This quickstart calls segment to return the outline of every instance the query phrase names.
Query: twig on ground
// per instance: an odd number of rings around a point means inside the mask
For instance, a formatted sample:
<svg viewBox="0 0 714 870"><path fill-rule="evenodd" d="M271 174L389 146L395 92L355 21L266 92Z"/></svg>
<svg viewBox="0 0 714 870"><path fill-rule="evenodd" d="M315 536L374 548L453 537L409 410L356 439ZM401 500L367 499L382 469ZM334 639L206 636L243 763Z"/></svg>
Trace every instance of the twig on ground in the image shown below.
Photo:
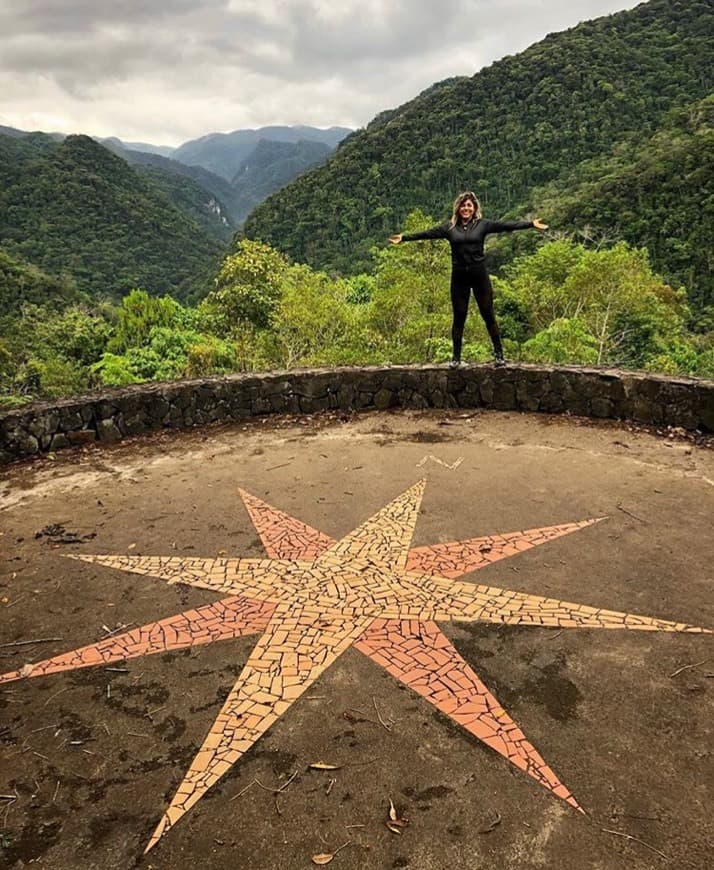
<svg viewBox="0 0 714 870"><path fill-rule="evenodd" d="M342 717L349 721L355 721L368 722L376 725L380 724L378 721L369 717L362 711L356 708L351 708L342 712ZM361 718L360 720L356 720L354 713L358 713Z"/></svg>
<svg viewBox="0 0 714 870"><path fill-rule="evenodd" d="M105 624L100 627L105 631L105 635L100 639L102 640L106 639L115 635L135 625L136 624L132 622L127 624L119 623L114 629L110 629Z"/></svg>
<svg viewBox="0 0 714 870"><path fill-rule="evenodd" d="M377 757L363 762L348 762L343 765L343 767L361 766L365 766L373 764L382 759L381 757Z"/></svg>
<svg viewBox="0 0 714 870"><path fill-rule="evenodd" d="M89 781L89 777L83 775L78 773L75 771L70 771L71 775L88 782Z"/></svg>
<svg viewBox="0 0 714 870"><path fill-rule="evenodd" d="M647 524L647 521L629 511L620 504L618 504L616 508L624 513L638 521L644 524Z"/></svg>
<svg viewBox="0 0 714 870"><path fill-rule="evenodd" d="M8 802L5 809L3 821L3 827L6 828L8 827L8 818L10 811L14 806L14 802Z"/></svg>
<svg viewBox="0 0 714 870"><path fill-rule="evenodd" d="M642 840L629 834L608 829L600 829L604 832L630 840L638 843L649 849L659 855L666 860L670 859L658 849Z"/></svg>
<svg viewBox="0 0 714 870"><path fill-rule="evenodd" d="M703 664L707 663L712 659L708 658L699 662L681 667L668 676L672 678L687 670L693 669Z"/></svg>
<svg viewBox="0 0 714 870"><path fill-rule="evenodd" d="M381 725L389 732L391 731L391 724L387 724L382 717L379 710L377 706L376 700L373 696L373 705L377 714L378 719Z"/></svg>
<svg viewBox="0 0 714 870"><path fill-rule="evenodd" d="M29 732L31 734L37 733L46 730L53 728L57 728L58 726L56 724L52 724L35 729Z"/></svg>
<svg viewBox="0 0 714 870"><path fill-rule="evenodd" d="M64 692L68 690L68 688L65 688L60 690L51 696L44 702L43 706L47 706L48 703L55 698Z"/></svg>
<svg viewBox="0 0 714 870"><path fill-rule="evenodd" d="M50 642L55 642L63 640L63 638L53 637L51 638L42 638L25 641L19 641L0 644L0 648L6 648Z"/></svg>
<svg viewBox="0 0 714 870"><path fill-rule="evenodd" d="M239 792L228 800L232 801L240 797L248 791L252 786L256 784L256 780L254 779Z"/></svg>
<svg viewBox="0 0 714 870"><path fill-rule="evenodd" d="M486 834L491 832L501 823L502 819L501 815L497 811L493 818L487 825L477 831L480 834Z"/></svg>
<svg viewBox="0 0 714 870"><path fill-rule="evenodd" d="M283 792L292 782L297 776L299 771L296 771L283 785L276 789L267 787L262 784L256 777L255 782L261 789L270 792L274 794L279 794Z"/></svg>

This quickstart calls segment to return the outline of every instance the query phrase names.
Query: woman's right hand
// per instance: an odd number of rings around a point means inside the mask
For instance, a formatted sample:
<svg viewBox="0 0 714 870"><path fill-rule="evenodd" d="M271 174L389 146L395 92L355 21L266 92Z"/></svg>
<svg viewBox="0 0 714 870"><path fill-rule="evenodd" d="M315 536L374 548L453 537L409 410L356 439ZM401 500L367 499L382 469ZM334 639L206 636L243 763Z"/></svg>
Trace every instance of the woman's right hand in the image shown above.
<svg viewBox="0 0 714 870"><path fill-rule="evenodd" d="M394 234L389 236L389 242L393 245L398 245L402 240L402 234Z"/></svg>

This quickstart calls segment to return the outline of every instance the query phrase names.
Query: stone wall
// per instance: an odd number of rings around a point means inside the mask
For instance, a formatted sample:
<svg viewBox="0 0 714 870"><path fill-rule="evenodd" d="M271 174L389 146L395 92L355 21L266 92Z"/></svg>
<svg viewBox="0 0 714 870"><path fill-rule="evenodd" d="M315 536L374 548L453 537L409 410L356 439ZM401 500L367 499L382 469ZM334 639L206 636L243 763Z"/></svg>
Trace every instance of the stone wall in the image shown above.
<svg viewBox="0 0 714 870"><path fill-rule="evenodd" d="M0 414L0 464L63 448L97 441L107 442L164 428L179 428L277 413L312 413L327 409L366 410L397 408L479 408L572 414L601 418L627 419L647 424L668 425L706 432L714 432L714 382L692 379L677 379L612 370L524 365L511 365L501 368L473 365L454 370L441 366L405 366L304 370L251 374L140 385L104 391L99 394L48 403L38 403Z"/></svg>

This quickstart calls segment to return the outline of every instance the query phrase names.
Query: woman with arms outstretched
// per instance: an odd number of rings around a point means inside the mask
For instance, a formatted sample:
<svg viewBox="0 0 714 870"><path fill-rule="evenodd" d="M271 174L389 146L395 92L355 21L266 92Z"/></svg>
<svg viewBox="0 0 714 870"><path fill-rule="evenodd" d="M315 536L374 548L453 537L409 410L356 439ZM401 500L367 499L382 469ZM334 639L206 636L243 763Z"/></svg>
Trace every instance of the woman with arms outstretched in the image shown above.
<svg viewBox="0 0 714 870"><path fill-rule="evenodd" d="M484 241L488 234L533 228L543 231L548 226L538 219L531 221L509 222L492 221L483 218L479 202L474 193L468 191L458 195L454 203L452 218L448 221L425 231L409 234L396 234L389 237L391 244L428 239L447 239L451 246L452 269L450 290L453 312L452 337L453 347L452 366L460 365L464 328L467 316L470 294L472 290L493 344L496 365L504 365L504 360L500 334L493 310L493 292L489 276L485 266Z"/></svg>

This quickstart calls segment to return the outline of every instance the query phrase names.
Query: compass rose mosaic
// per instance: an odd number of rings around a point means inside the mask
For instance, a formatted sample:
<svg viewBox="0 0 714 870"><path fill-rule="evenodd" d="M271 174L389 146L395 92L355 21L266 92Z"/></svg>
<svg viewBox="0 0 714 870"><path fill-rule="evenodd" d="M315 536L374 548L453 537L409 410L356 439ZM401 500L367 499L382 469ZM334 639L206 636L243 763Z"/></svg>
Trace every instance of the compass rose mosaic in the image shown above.
<svg viewBox="0 0 714 870"><path fill-rule="evenodd" d="M578 812L583 812L576 799L438 627L439 622L478 622L526 626L710 633L705 629L681 623L601 609L459 580L462 575L600 522L602 518L424 547L410 547L426 482L420 481L346 536L337 541L241 490L241 497L266 550L267 559L92 555L68 557L219 593L219 600L0 676L0 683L113 662L254 634L260 637L145 850L151 849L347 649L354 647Z"/></svg>

